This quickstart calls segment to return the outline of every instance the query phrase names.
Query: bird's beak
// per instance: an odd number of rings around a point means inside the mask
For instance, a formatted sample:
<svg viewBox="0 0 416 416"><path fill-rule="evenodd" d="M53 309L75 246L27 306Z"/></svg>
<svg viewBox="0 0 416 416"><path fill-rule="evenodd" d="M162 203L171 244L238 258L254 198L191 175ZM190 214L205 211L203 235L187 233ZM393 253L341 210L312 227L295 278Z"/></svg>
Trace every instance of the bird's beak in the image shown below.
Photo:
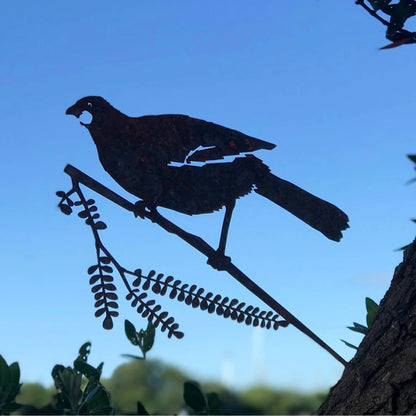
<svg viewBox="0 0 416 416"><path fill-rule="evenodd" d="M74 115L75 117L79 118L83 111L78 108L77 107L75 103L74 105L70 107L66 110L66 114L69 115Z"/></svg>
<svg viewBox="0 0 416 416"><path fill-rule="evenodd" d="M78 118L83 114L84 110L78 106L77 107L77 103L67 109L66 112L67 115L73 115ZM85 123L81 121L80 120L80 124L85 127L88 128L91 123Z"/></svg>

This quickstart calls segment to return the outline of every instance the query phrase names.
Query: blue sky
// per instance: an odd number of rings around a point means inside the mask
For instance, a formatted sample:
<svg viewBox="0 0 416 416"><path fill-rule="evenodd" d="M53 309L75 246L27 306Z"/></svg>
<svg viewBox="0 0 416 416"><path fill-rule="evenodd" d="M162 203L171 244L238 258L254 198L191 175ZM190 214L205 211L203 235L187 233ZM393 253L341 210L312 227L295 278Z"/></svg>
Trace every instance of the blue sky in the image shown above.
<svg viewBox="0 0 416 416"><path fill-rule="evenodd" d="M415 217L414 187L404 185L413 175L412 166L404 155L415 152L414 111L414 46L405 46L384 52L376 49L386 44L383 27L350 0L342 2L296 0L230 1L78 1L67 2L17 1L4 3L0 17L1 29L0 102L2 161L0 168L2 237L0 241L2 294L0 352L8 362L19 360L24 380L50 383L50 371L55 363L70 364L83 341L92 341L92 363L105 362L104 377L125 360L119 354L136 352L123 335L123 318L131 320L138 328L146 325L124 299L119 281L121 315L112 331L105 331L95 315L86 269L96 261L91 232L76 215L66 217L59 212L55 191L70 189L70 180L62 171L69 162L133 201L101 168L89 133L73 118L65 115L66 108L85 95L101 95L127 115L181 113L221 124L277 144L275 150L258 152L274 173L339 206L349 215L351 227L340 244L331 241L255 193L238 201L231 226L227 253L239 267L348 360L354 353L339 341L340 337L357 343L361 338L345 328L353 321L365 322L364 297L380 301L403 254L393 250L413 240L416 229L409 219ZM255 330L163 298L157 299L175 317L186 337L172 341L159 332L151 357L182 367L198 380L225 379L238 389L255 383L311 390L332 386L344 370L330 355L291 326L277 332ZM137 219L86 190L87 196L96 198L101 216L110 228L102 233L103 243L126 268L154 270L260 307L265 306L226 274L209 269L202 256L173 235L168 234L150 222ZM216 246L223 213L190 217L163 210L170 219Z"/></svg>

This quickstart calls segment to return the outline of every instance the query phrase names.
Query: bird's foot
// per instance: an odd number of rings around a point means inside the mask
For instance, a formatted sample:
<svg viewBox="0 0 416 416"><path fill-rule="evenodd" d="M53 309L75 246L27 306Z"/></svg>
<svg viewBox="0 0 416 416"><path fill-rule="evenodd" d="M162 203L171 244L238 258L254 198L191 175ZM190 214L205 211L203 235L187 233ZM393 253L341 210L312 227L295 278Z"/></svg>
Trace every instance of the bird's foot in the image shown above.
<svg viewBox="0 0 416 416"><path fill-rule="evenodd" d="M207 264L219 271L227 270L228 265L231 263L231 259L229 256L225 256L225 254L221 251L216 250L213 254L208 257Z"/></svg>
<svg viewBox="0 0 416 416"><path fill-rule="evenodd" d="M148 206L144 201L140 200L134 204L134 209L133 213L136 218L139 217L143 219L145 218L146 208L147 210Z"/></svg>

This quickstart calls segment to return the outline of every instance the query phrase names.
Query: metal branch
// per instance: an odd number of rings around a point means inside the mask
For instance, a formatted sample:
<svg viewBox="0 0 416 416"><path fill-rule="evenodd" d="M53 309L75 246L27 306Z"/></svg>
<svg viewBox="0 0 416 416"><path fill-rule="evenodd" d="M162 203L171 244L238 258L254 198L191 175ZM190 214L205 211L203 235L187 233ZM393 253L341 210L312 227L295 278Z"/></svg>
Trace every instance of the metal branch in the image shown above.
<svg viewBox="0 0 416 416"><path fill-rule="evenodd" d="M221 260L221 270L226 271L245 287L291 324L314 341L323 348L337 360L345 366L347 362L320 338L293 315L253 281L233 264L229 259L223 256ZM212 258L218 257L217 251L215 250L201 238L195 235L188 233L165 218L155 209L153 210L143 210L139 213L167 231L178 236L207 257ZM80 183L137 216L137 206L117 194L76 168L71 165L67 165L64 170L73 180Z"/></svg>
<svg viewBox="0 0 416 416"><path fill-rule="evenodd" d="M370 7L366 5L364 0L356 0L355 4L360 5L370 14L382 23L387 26L389 26L390 23L377 14L375 10L371 9Z"/></svg>

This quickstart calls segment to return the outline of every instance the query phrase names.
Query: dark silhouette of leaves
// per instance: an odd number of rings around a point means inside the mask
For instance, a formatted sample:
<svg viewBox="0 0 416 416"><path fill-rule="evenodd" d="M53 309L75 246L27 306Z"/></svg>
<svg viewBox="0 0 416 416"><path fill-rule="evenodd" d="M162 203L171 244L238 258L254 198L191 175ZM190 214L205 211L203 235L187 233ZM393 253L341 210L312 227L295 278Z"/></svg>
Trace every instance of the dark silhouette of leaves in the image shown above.
<svg viewBox="0 0 416 416"><path fill-rule="evenodd" d="M379 49L388 49L397 47L404 44L411 44L416 43L416 32L411 32L403 28L408 19L416 14L416 0L401 0L393 4L392 5L392 0L367 0L369 5L366 4L366 0L356 0L356 4L361 6L370 14L387 27L386 32L386 38L393 42ZM379 11L383 13L386 17L386 19L378 14Z"/></svg>
<svg viewBox="0 0 416 416"><path fill-rule="evenodd" d="M253 323L270 328L277 329L281 326L288 326L289 322L323 348L342 364L347 365L346 361L313 332L233 264L229 258L218 256L216 251L202 239L185 231L159 214L157 210L146 208L138 210L141 201L134 204L115 193L90 177L72 166L68 164L64 170L72 179L72 189L62 197L60 204L66 201L68 205L81 206L86 210L89 206L80 189L81 184L89 188L137 216L149 219L167 231L176 235L208 257L208 262L214 269L225 270L240 283L270 307L276 314L272 320L264 321L264 314ZM137 279L137 274L122 267L101 242L99 230L96 226L95 219L98 215L90 213L85 222L90 227L94 237L98 263L100 263L100 257L106 257L118 273L128 292L126 297L134 307L145 301L138 296L141 296L139 287L141 283L133 289L127 278L130 275ZM239 322L252 323L254 318L250 314L254 307L250 306L245 309L241 306L230 306L224 302L219 307L220 314L227 317L231 317ZM214 312L219 305L213 302L218 296L221 301L221 294L212 299L212 294L204 297L203 292L197 291L197 297L193 290L191 306L204 305L200 308L205 309L209 312ZM169 293L169 298L186 299L189 294L187 293L188 284L181 285L170 278L170 282L163 293ZM162 330L168 329L168 337L174 336L180 338L184 334L178 330L178 326L170 316L162 321ZM117 300L117 296L114 292L97 291L93 294L96 301L102 298ZM112 324L112 318L118 315L118 311L108 310L103 324L105 328L110 328ZM161 307L153 307L153 312L149 314L149 319L159 319ZM75 193L79 196L79 201L71 202L69 196ZM146 304L141 308L143 312L154 305ZM280 314L284 319L278 321L277 318ZM152 277L147 276L145 282L150 281ZM97 280L93 288L101 283Z"/></svg>
<svg viewBox="0 0 416 416"><path fill-rule="evenodd" d="M61 211L62 212L67 215L70 215L72 213L72 209L69 205L65 204L60 204L59 207Z"/></svg>
<svg viewBox="0 0 416 416"><path fill-rule="evenodd" d="M110 330L113 326L113 319L119 315L116 289L113 273L117 270L127 290L126 298L141 316L146 319L163 332L167 332L168 337L182 338L184 334L178 330L179 326L173 317L152 299L148 299L148 291L160 296L167 296L171 299L175 299L193 308L198 308L211 314L215 312L219 316L250 325L259 325L268 329L277 329L281 326L287 326L287 321L277 321L279 315L272 312L262 311L236 299L231 299L211 292L205 293L205 289L199 288L194 284L190 285L169 275L167 276L152 269L147 275L140 268L130 271L122 267L100 241L99 231L106 229L106 224L102 221L97 221L100 215L93 199L86 200L78 184L74 184L73 188L67 193L58 190L57 196L61 198L59 205L61 211L68 215L72 212L72 206L79 207L78 217L82 218L91 229L96 243L97 251L97 263L87 268L87 274L90 275L89 281L95 301L95 317L103 317L103 327ZM70 200L71 194L76 194L79 199L75 201ZM135 279L130 283L126 277L131 276Z"/></svg>
<svg viewBox="0 0 416 416"><path fill-rule="evenodd" d="M225 318L229 318L240 323L244 321L247 325L260 326L267 329L277 329L281 326L285 326L286 320L278 321L279 315L271 311L261 311L260 308L249 305L246 308L246 302L241 302L237 299L223 298L220 294L215 295L211 292L204 294L205 290L196 286L184 283L180 280L176 280L171 276L164 277L162 273L156 274L154 270L150 271L146 276L140 268L131 273L136 277L132 285L139 288L142 281L143 283L141 289L147 291L151 289L153 293L158 294L162 296L168 294L169 298L178 300L194 308L198 308L209 313L214 313ZM142 305L139 312L141 313L146 306Z"/></svg>

